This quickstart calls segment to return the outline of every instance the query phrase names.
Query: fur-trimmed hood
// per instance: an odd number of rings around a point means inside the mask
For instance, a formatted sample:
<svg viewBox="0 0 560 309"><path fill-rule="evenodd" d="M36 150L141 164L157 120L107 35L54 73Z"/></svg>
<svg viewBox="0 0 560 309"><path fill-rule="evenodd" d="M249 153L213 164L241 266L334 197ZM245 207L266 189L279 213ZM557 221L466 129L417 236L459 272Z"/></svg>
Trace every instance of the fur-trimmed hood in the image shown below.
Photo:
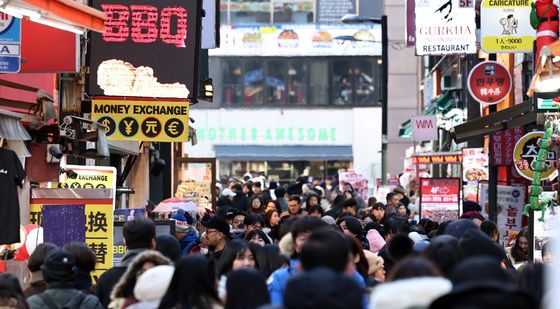
<svg viewBox="0 0 560 309"><path fill-rule="evenodd" d="M372 292L370 298L369 308L382 309L405 309L413 307L416 308L428 308L433 301L439 297L450 292L452 288L452 284L448 279L437 277L418 277L420 278L403 279L378 285Z"/></svg>

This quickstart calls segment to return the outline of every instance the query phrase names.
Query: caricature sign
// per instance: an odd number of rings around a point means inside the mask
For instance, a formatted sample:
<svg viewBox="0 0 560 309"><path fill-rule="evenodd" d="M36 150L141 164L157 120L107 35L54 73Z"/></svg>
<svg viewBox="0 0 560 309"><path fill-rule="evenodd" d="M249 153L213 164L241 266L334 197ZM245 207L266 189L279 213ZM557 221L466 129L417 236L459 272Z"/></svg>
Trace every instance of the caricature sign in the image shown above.
<svg viewBox="0 0 560 309"><path fill-rule="evenodd" d="M502 53L529 52L533 52L533 42L535 38L535 30L531 27L530 20L531 5L532 1L526 0L512 1L490 0L483 0L481 7L481 25L482 49L488 53Z"/></svg>

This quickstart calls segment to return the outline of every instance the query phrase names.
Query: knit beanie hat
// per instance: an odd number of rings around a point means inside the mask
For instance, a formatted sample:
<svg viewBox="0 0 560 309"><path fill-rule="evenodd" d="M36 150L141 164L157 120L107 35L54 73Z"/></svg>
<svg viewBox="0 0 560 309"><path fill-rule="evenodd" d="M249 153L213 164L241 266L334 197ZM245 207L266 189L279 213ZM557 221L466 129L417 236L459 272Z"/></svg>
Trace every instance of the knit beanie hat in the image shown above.
<svg viewBox="0 0 560 309"><path fill-rule="evenodd" d="M184 209L179 209L176 214L173 215L170 219L175 221L175 230L178 232L184 232L188 231L188 225L193 225L194 221L191 215L183 210Z"/></svg>
<svg viewBox="0 0 560 309"><path fill-rule="evenodd" d="M73 283L74 279L75 260L72 254L66 250L58 248L52 250L48 253L45 261L42 267L42 271L44 279L47 283L54 282L68 282Z"/></svg>
<svg viewBox="0 0 560 309"><path fill-rule="evenodd" d="M374 252L375 253L380 251L383 246L385 246L386 242L376 229L370 229L368 232L366 237L369 243L370 247L370 251Z"/></svg>

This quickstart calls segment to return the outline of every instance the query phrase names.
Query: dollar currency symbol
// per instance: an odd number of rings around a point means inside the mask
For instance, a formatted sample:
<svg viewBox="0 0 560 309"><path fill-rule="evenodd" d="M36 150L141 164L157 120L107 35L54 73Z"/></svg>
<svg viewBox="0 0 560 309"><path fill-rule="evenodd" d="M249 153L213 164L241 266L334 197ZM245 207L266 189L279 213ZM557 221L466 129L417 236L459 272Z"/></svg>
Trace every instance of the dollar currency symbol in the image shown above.
<svg viewBox="0 0 560 309"><path fill-rule="evenodd" d="M107 133L111 130L110 126L111 122L110 123L109 119L104 119L102 123L105 127L105 132Z"/></svg>

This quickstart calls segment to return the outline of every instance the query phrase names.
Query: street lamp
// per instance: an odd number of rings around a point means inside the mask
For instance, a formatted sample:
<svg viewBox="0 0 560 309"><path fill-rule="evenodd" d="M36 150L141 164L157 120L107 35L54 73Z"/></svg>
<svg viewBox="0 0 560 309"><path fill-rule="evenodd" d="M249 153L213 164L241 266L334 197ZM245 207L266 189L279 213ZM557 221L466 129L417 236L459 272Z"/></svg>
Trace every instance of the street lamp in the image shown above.
<svg viewBox="0 0 560 309"><path fill-rule="evenodd" d="M364 16L360 16L353 14L346 14L339 20L343 23L348 24L372 23L381 25L382 39L381 41L382 45L382 92L381 96L382 118L382 147L381 156L382 165L381 169L382 177L382 185L387 185L387 153L388 135L387 131L388 113L388 47L387 20L387 16L385 15L381 16L381 18L377 18Z"/></svg>

